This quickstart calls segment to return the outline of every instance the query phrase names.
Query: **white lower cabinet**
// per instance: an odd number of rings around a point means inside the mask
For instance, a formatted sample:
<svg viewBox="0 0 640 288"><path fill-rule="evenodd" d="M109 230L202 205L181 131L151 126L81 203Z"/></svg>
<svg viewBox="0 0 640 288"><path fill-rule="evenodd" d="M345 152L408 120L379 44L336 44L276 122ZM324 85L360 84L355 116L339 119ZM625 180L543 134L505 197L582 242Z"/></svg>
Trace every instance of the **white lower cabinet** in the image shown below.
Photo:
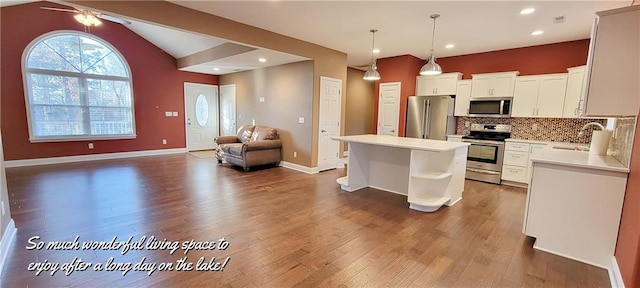
<svg viewBox="0 0 640 288"><path fill-rule="evenodd" d="M547 144L519 142L506 142L503 163L501 180L516 182L515 184L523 184L517 186L523 186L529 183L531 162L529 160L530 154L539 149L544 148Z"/></svg>
<svg viewBox="0 0 640 288"><path fill-rule="evenodd" d="M610 268L611 263L615 250L627 178L626 173L578 167L567 165L534 162L531 184L528 189L526 209L524 219L523 231L526 235L536 238L534 248L572 259L604 268Z"/></svg>

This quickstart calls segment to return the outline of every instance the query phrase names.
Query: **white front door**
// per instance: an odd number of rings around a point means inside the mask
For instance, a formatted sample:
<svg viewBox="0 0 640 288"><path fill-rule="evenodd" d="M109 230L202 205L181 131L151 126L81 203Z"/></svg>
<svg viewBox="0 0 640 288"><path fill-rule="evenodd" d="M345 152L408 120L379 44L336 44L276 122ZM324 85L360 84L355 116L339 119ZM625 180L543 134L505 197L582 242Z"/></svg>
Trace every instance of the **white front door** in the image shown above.
<svg viewBox="0 0 640 288"><path fill-rule="evenodd" d="M381 83L379 87L379 102L377 135L387 135L396 136L398 135L399 117L399 109L401 82L393 82L391 83Z"/></svg>
<svg viewBox="0 0 640 288"><path fill-rule="evenodd" d="M188 151L213 149L216 147L215 138L219 136L218 129L218 117L217 113L218 103L218 89L216 85L210 85L190 83L184 83L185 103L186 130L187 148Z"/></svg>
<svg viewBox="0 0 640 288"><path fill-rule="evenodd" d="M227 85L220 85L220 132L222 136L235 135L236 133L236 84L229 84Z"/></svg>
<svg viewBox="0 0 640 288"><path fill-rule="evenodd" d="M340 123L341 96L342 80L325 77L321 77L320 86L320 102L319 121L318 166L319 171L322 171L336 168L338 159L339 142L329 138L339 136L340 130L339 121Z"/></svg>

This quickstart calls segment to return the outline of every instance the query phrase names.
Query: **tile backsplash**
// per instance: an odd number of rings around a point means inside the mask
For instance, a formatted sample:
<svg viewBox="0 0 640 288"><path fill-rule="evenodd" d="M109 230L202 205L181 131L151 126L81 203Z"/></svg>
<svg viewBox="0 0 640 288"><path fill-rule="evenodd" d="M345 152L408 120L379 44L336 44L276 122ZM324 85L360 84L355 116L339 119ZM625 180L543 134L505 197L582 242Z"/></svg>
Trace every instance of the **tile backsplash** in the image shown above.
<svg viewBox="0 0 640 288"><path fill-rule="evenodd" d="M501 118L479 117L458 117L456 134L465 135L469 134L469 127L465 127L466 122L472 123L493 124L508 124L512 125L512 138L531 140L579 143L590 143L593 127L588 128L582 137L578 137L579 130L586 124L592 122L596 122L606 126L606 119L588 119L566 118ZM534 124L538 127L533 131Z"/></svg>
<svg viewBox="0 0 640 288"><path fill-rule="evenodd" d="M609 144L608 154L614 157L620 162L628 168L630 164L631 155L633 144L633 140L635 129L636 121L636 117L630 117L626 118L617 118L612 138Z"/></svg>
<svg viewBox="0 0 640 288"><path fill-rule="evenodd" d="M604 119L559 118L500 118L478 117L457 117L457 121L456 134L463 135L468 135L470 128L465 126L466 121L470 124L476 123L489 124L508 124L512 125L512 132L511 137L520 139L545 141L579 143L590 144L592 133L595 127L588 128L582 137L578 137L579 130L586 124L592 122L596 122L606 126L608 120ZM613 134L609 144L608 154L612 156L625 166L629 168L636 122L636 117L628 117L626 118L616 118ZM534 123L537 125L537 129L533 130Z"/></svg>

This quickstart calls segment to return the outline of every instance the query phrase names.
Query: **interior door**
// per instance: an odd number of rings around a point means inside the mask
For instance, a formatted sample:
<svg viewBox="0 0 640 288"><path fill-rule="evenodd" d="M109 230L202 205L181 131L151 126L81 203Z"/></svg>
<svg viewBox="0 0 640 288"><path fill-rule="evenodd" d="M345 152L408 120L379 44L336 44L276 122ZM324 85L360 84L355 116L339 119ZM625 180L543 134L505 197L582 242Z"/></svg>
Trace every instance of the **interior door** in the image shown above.
<svg viewBox="0 0 640 288"><path fill-rule="evenodd" d="M215 137L219 136L218 129L218 119L217 115L218 105L218 87L215 85L210 85L190 83L184 83L186 128L187 150L191 151L198 150L206 150L215 148Z"/></svg>
<svg viewBox="0 0 640 288"><path fill-rule="evenodd" d="M319 126L318 165L319 171L322 171L336 168L338 159L339 147L339 142L331 139L330 137L339 136L340 132L339 121L340 123L341 96L342 80L325 77L321 77L320 86L321 91L320 96Z"/></svg>
<svg viewBox="0 0 640 288"><path fill-rule="evenodd" d="M220 131L221 135L236 135L236 84L228 84L226 85L220 85Z"/></svg>
<svg viewBox="0 0 640 288"><path fill-rule="evenodd" d="M398 136L400 91L401 85L400 81L390 83L381 83L379 87L379 98L378 121L377 135L385 135Z"/></svg>

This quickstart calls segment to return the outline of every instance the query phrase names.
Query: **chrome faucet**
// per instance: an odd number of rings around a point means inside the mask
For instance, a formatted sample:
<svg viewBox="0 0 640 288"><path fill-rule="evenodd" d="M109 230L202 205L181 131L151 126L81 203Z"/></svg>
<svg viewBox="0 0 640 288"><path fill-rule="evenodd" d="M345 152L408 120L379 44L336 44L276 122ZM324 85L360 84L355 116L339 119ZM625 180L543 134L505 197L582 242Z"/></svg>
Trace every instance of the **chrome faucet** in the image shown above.
<svg viewBox="0 0 640 288"><path fill-rule="evenodd" d="M578 137L582 137L583 136L585 131L587 128L588 127L592 125L599 127L600 129L604 131L605 129L605 128L602 124L595 122L592 122L585 124L580 131L578 135Z"/></svg>

